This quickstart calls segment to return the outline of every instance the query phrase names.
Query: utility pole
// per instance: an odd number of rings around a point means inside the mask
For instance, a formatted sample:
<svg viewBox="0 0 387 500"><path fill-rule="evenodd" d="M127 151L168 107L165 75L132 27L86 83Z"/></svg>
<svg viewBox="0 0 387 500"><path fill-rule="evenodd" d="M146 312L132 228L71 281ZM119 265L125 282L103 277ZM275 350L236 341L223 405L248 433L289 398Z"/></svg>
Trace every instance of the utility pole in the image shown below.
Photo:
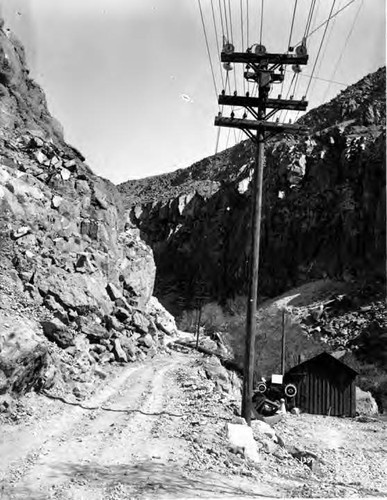
<svg viewBox="0 0 387 500"><path fill-rule="evenodd" d="M258 97L250 97L248 92L243 96L238 96L235 90L233 97L225 94L224 89L218 100L219 105L242 106L253 116L253 120L247 118L246 111L241 119L235 118L234 111L229 118L220 114L215 119L215 126L238 128L244 131L256 144L256 154L252 188L252 211L251 238L252 250L250 260L250 277L247 307L245 351L243 389L242 400L242 415L251 426L252 403L255 361L256 316L258 294L259 272L260 235L262 208L262 196L264 161L264 146L266 139L278 133L298 133L306 131L305 127L293 124L285 124L268 120L278 111L283 109L305 111L307 106L305 99L298 101L293 100L293 96L288 100L279 95L277 99L268 99L272 84L282 82L284 78L284 66L291 64L294 72L301 72L300 65L307 64L308 58L304 40L301 45L297 47L294 53L290 46L287 53L267 53L265 46L258 44L254 45L245 52L234 52L233 44L225 43L221 55L221 59L227 72L232 70L232 63L241 63L246 64L245 79L258 85Z"/></svg>
<svg viewBox="0 0 387 500"><path fill-rule="evenodd" d="M286 361L285 357L286 349L286 312L285 308L283 308L282 313L282 328L281 349L281 373L283 377L285 374Z"/></svg>

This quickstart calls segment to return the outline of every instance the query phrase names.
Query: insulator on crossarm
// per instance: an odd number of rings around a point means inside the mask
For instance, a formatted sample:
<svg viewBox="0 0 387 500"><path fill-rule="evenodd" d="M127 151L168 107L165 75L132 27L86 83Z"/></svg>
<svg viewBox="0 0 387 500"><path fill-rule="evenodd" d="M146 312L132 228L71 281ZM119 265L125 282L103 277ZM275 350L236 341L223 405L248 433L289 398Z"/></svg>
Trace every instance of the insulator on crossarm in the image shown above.
<svg viewBox="0 0 387 500"><path fill-rule="evenodd" d="M245 111L243 114L243 119L246 119L247 118L247 114Z"/></svg>
<svg viewBox="0 0 387 500"><path fill-rule="evenodd" d="M222 96L224 96L226 92L225 92L224 88L221 92Z"/></svg>
<svg viewBox="0 0 387 500"><path fill-rule="evenodd" d="M295 95L291 95L290 98L290 100L293 100L294 96Z"/></svg>
<svg viewBox="0 0 387 500"><path fill-rule="evenodd" d="M278 99L281 99L282 98L282 94L279 94L278 97Z"/></svg>
<svg viewBox="0 0 387 500"><path fill-rule="evenodd" d="M249 97L250 95L250 93L248 92L246 92L246 97Z"/></svg>
<svg viewBox="0 0 387 500"><path fill-rule="evenodd" d="M302 57L302 56L306 56L307 54L306 42L306 38L304 37L300 45L296 47L296 55Z"/></svg>
<svg viewBox="0 0 387 500"><path fill-rule="evenodd" d="M218 117L221 117L222 116L222 112L220 110L218 113Z"/></svg>
<svg viewBox="0 0 387 500"><path fill-rule="evenodd" d="M237 91L235 90L233 94L235 96L237 96Z"/></svg>
<svg viewBox="0 0 387 500"><path fill-rule="evenodd" d="M235 115L233 111L232 110L230 117L231 115L232 120L235 116Z"/></svg>

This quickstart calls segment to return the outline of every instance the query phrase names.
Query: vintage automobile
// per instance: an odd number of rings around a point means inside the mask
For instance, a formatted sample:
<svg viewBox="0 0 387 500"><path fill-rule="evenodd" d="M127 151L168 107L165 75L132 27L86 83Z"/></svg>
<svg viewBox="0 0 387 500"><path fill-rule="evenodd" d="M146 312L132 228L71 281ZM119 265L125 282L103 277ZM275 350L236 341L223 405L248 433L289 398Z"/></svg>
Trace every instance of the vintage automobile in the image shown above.
<svg viewBox="0 0 387 500"><path fill-rule="evenodd" d="M294 407L294 399L297 393L297 389L295 385L290 383L284 384L282 375L272 375L271 380L267 381L263 378L256 386L253 395L253 403L255 411L260 415L265 416L271 416L278 412L281 408L281 403L288 411Z"/></svg>

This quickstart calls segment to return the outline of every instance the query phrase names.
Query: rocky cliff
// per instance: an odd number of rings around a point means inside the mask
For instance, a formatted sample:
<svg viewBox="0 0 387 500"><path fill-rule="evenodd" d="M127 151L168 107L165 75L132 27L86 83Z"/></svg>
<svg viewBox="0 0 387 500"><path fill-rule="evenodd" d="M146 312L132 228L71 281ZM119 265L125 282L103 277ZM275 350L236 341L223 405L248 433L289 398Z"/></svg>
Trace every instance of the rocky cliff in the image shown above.
<svg viewBox="0 0 387 500"><path fill-rule="evenodd" d="M345 90L330 102L306 114L301 121L309 126L310 134L306 137L282 135L268 141L266 155L261 255L261 269L259 291L261 297L273 296L285 290L311 280L329 277L344 279L384 276L385 249L385 68L381 68ZM248 257L250 253L250 181L255 152L249 140L217 155L203 160L186 169L147 179L126 182L119 186L132 221L140 228L142 237L154 250L157 270L156 295L176 313L194 307L198 300L224 302L231 297L246 293L248 277Z"/></svg>
<svg viewBox="0 0 387 500"><path fill-rule="evenodd" d="M90 381L96 362L118 361L123 362L137 359L156 352L159 337L174 330L174 321L153 296L155 266L152 250L140 239L139 230L126 220L119 192L112 183L92 173L81 153L66 143L60 125L49 115L43 91L30 79L22 46L1 23L0 40L0 392L44 386L48 372L54 377L53 365L71 367L66 374L77 373L80 381Z"/></svg>

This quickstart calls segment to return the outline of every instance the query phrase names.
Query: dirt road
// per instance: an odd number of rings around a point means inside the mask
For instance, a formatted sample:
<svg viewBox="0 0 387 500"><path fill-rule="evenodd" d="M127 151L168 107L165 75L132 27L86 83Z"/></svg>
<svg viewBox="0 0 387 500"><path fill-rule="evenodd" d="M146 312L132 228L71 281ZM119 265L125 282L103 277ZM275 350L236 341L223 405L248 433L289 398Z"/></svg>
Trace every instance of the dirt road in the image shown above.
<svg viewBox="0 0 387 500"><path fill-rule="evenodd" d="M85 402L69 404L59 400L50 401L44 396L36 396L42 405L48 405L43 417L22 424L5 426L0 439L0 498L5 499L44 500L48 499L101 500L148 498L203 498L264 496L269 497L281 496L279 490L275 486L260 484L245 477L230 476L214 471L194 472L191 465L195 459L191 440L183 433L189 415L190 393L181 386L182 371L195 363L194 357L175 353L171 356L158 357L141 364L122 368L115 377L108 381L99 392Z"/></svg>

